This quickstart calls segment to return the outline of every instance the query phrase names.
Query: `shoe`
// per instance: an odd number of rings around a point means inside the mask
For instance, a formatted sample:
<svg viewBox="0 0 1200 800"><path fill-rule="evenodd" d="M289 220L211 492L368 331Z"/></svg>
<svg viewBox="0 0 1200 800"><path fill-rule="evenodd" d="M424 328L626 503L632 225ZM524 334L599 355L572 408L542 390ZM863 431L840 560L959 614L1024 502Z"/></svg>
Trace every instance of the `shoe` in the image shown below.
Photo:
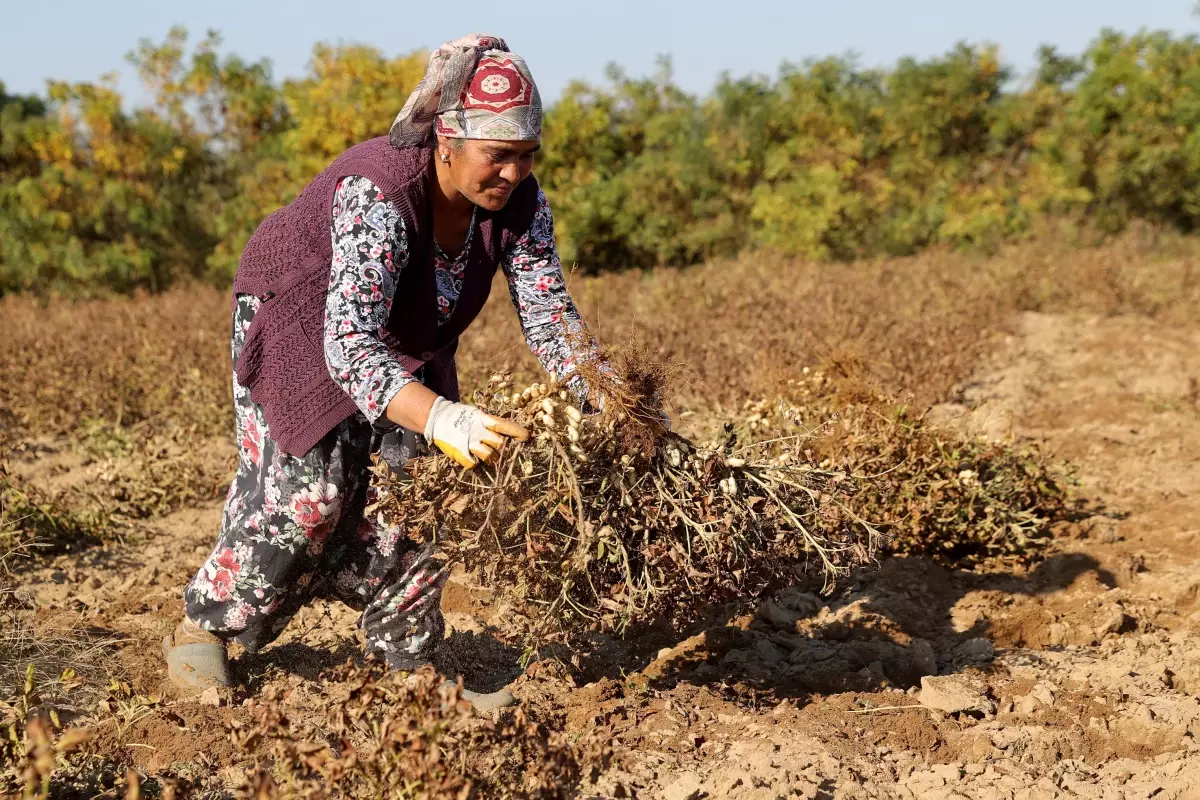
<svg viewBox="0 0 1200 800"><path fill-rule="evenodd" d="M474 711L481 714L488 713L505 707L509 707L516 704L516 697L506 688L488 693L475 692L464 688L460 693L460 697L470 703ZM457 686L457 682L448 680L443 683L448 689Z"/></svg>
<svg viewBox="0 0 1200 800"><path fill-rule="evenodd" d="M185 618L170 635L164 637L162 644L169 679L176 688L187 693L195 693L214 687L232 687L225 641Z"/></svg>

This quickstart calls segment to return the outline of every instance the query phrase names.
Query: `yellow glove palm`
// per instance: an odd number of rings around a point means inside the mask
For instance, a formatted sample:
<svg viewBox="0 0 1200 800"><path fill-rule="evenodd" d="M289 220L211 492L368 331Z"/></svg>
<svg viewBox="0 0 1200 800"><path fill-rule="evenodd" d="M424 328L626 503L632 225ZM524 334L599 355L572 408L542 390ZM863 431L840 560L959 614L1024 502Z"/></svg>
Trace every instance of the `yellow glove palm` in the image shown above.
<svg viewBox="0 0 1200 800"><path fill-rule="evenodd" d="M424 433L427 440L466 469L472 468L481 460L488 463L502 446L506 438L514 438L521 442L527 440L530 433L523 427L510 421L491 416L472 405L456 403L438 396L430 410Z"/></svg>

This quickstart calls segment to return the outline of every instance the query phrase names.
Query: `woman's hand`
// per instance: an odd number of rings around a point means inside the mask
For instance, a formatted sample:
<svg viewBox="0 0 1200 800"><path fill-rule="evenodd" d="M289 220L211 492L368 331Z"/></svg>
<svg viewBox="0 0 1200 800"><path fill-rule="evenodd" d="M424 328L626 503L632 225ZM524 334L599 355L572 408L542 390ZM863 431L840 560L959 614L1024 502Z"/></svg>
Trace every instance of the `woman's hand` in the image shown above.
<svg viewBox="0 0 1200 800"><path fill-rule="evenodd" d="M502 446L506 438L514 438L521 442L527 440L530 434L525 428L513 422L488 415L476 407L468 404L452 402L438 396L430 409L424 432L425 438L466 469L472 468L481 460L488 463Z"/></svg>

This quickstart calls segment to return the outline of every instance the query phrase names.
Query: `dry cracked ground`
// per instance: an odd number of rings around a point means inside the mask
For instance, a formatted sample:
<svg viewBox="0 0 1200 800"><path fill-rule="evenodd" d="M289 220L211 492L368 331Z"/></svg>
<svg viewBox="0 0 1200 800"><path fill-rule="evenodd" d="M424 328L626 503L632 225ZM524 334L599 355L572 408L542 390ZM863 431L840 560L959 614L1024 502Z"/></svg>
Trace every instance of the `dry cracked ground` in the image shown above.
<svg viewBox="0 0 1200 800"><path fill-rule="evenodd" d="M788 798L1200 798L1200 572L1195 568L1200 517L1200 330L1174 329L1140 318L1030 315L956 400L933 409L941 423L988 436L1036 440L1076 465L1084 492L1097 500L1096 514L1059 543L1049 558L1027 571L955 572L918 560L893 559L855 576L830 597L800 585L763 606L755 617L738 619L639 659L625 652L578 666L590 682L543 663L518 676L517 654L491 635L493 615L466 579L451 584L444 602L468 683L485 689L515 678L514 691L545 721L574 733L598 729L612 738L618 758L591 793L600 796L761 799ZM272 648L236 663L245 688L231 698L167 702L105 732L102 742L150 773L167 770L217 790L245 770L225 733L229 721L246 716L265 686L281 686L300 729L336 691L316 675L358 652L352 613L333 605L307 609ZM163 691L157 642L179 613L181 588L210 546L221 510L213 503L161 519L154 533L125 546L64 557L29 577L27 588L43 617L66 616L123 641L116 658L137 692ZM27 478L60 484L88 468L50 450L21 463ZM225 458L227 444L205 444Z"/></svg>

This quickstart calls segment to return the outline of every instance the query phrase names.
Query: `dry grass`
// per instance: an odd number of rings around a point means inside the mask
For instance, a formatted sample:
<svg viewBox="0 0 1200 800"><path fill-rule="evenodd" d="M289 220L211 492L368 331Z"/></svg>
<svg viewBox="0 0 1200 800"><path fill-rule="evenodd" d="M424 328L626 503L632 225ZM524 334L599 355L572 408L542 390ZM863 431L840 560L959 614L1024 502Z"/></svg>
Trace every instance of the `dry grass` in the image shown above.
<svg viewBox="0 0 1200 800"><path fill-rule="evenodd" d="M783 397L803 367L823 368L835 391L854 397L883 396L903 399L919 410L941 399L973 371L998 336L1011 331L1020 311L1078 311L1105 314L1143 314L1167 321L1191 319L1200 300L1200 242L1143 230L1096 249L1077 249L1047 241L1005 248L992 259L937 251L917 257L842 264L817 264L751 255L683 270L665 269L572 279L572 294L602 340L617 342L636 335L687 366L695 378L680 397L680 407L700 414L717 410L730 415L747 399ZM509 304L494 300L466 336L460 366L466 386L480 386L491 373L511 365L519 382L535 380L540 372L524 347Z"/></svg>
<svg viewBox="0 0 1200 800"><path fill-rule="evenodd" d="M1165 321L1193 321L1200 294L1196 242L1141 230L1095 250L1075 250L1050 242L1011 247L988 259L933 252L915 258L822 266L754 256L683 270L659 270L574 279L573 293L601 339L620 342L637 333L658 352L687 364L690 374L673 409L681 429L697 440L723 434L723 422L732 423L738 449L758 440L804 435L797 454L817 472L837 470L874 479L847 483L849 511L886 526L896 552L931 556L956 564L1037 556L1055 524L1073 513L1065 475L1035 451L957 440L923 425L922 410L948 396L1025 310L1147 315ZM47 437L65 441L102 465L100 480L54 496L0 469L0 553L36 540L63 548L215 495L229 466L213 462L202 442L231 434L228 296L208 289L177 289L161 296L42 305L31 298L0 297L5 336L0 338L0 453L13 443ZM536 764L547 763L557 785L576 785L591 757L525 720L512 718L482 730L460 719L452 698L380 682L364 676L329 722L343 727L344 742L330 743L291 740L278 718L251 734L274 749L278 772L263 762L254 786L263 796L327 796L330 779L344 780L347 793L395 779L398 772L379 773L379 765L415 765L429 785L486 796L492 786L516 796L555 796L553 787L538 789ZM22 780L34 795L43 789L63 746L51 718L29 723L34 694L52 695L64 669L95 643L80 641L55 651L62 638L30 627L9 574L0 568L0 621L9 635L0 654L7 687L20 678L6 701L8 792ZM500 290L459 351L464 390L478 389L508 364L522 383L541 377ZM430 742L459 761L419 761L433 751L404 748ZM24 667L37 663L27 689ZM709 474L718 485L734 473Z"/></svg>
<svg viewBox="0 0 1200 800"><path fill-rule="evenodd" d="M748 398L781 399L805 406L810 421L860 405L891 418L900 403L913 425L928 404L944 399L1025 310L1144 314L1166 320L1187 319L1200 299L1194 241L1143 230L1096 249L1073 249L1050 241L1011 247L988 259L935 251L915 258L828 265L750 256L684 270L665 269L574 279L572 291L602 340L621 341L637 334L660 354L687 364L689 376L673 408L680 428L702 439L715 435L726 420L738 424ZM99 479L53 497L4 477L6 505L22 509L22 536L38 535L44 543L73 541L84 531L95 536L220 494L230 466L205 453L203 441L230 435L229 298L209 288L176 289L161 296L43 304L29 297L0 297L7 332L0 347L0 438L15 441L61 436L104 465ZM510 365L518 381L536 380L541 372L523 344L512 311L500 292L465 338L459 362L465 390L480 387L488 375ZM825 378L818 399L797 393L803 367L820 369ZM927 536L927 513L904 520L920 519L912 539ZM886 451L901 452L860 425ZM883 518L902 516L898 506Z"/></svg>
<svg viewBox="0 0 1200 800"><path fill-rule="evenodd" d="M11 698L23 682L33 680L33 687L41 696L61 700L65 675L67 689L75 682L74 677L93 679L103 673L99 668L105 649L111 642L96 639L85 634L74 621L38 619L19 591L18 567L39 552L54 549L29 536L29 517L18 516L23 510L35 515L45 513L8 503L0 508L0 703ZM47 519L59 526L63 524L59 518L47 514Z"/></svg>
<svg viewBox="0 0 1200 800"><path fill-rule="evenodd" d="M329 705L322 728L326 741L307 741L291 733L279 694L269 693L257 707L255 723L237 734L237 742L257 762L240 796L262 800L285 798L369 797L402 799L458 800L497 798L553 800L578 796L579 787L607 763L608 746L598 741L571 742L527 717L523 706L504 713L497 723L478 718L462 700L457 687L442 686L442 679L430 669L406 677L372 668L343 667L325 678L345 688L343 696Z"/></svg>
<svg viewBox="0 0 1200 800"><path fill-rule="evenodd" d="M51 779L60 758L78 748L88 737L78 730L65 730L58 711L72 707L67 695L86 678L96 678L95 672L106 643L90 640L77 627L35 623L23 607L11 569L13 560L24 548L0 550L0 793L7 797L20 790L22 797L41 798L50 796ZM11 535L12 521L0 514L0 540L7 529Z"/></svg>
<svg viewBox="0 0 1200 800"><path fill-rule="evenodd" d="M938 251L917 257L842 264L817 264L752 255L682 270L662 269L572 279L572 292L602 340L623 342L636 333L666 355L687 365L694 378L680 403L697 411L738 408L747 399L784 395L802 366L821 367L846 390L866 381L890 397L910 396L917 408L938 400L973 369L996 335L1011 329L1015 314L1025 310L1144 314L1168 321L1190 319L1200 298L1199 244L1190 239L1142 230L1095 249L1076 249L1048 241L1005 248L992 259ZM231 365L229 356L230 300L225 294L208 288L180 288L158 296L44 304L31 297L0 297L6 334L0 344L0 426L17 438L78 433L81 422L92 421L137 440L156 430L177 428L193 437L229 434ZM476 388L507 364L524 383L541 374L521 341L514 313L499 291L464 339L459 362L465 388Z"/></svg>
<svg viewBox="0 0 1200 800"><path fill-rule="evenodd" d="M76 712L96 696L95 686L103 680L111 641L88 635L74 619L40 619L19 589L18 565L33 556L84 544L95 533L91 519L65 509L30 488L21 486L7 475L0 446L0 795L34 798L51 797L51 780L62 758L77 749L87 738L81 731L66 729L59 713Z"/></svg>
<svg viewBox="0 0 1200 800"><path fill-rule="evenodd" d="M83 423L100 422L137 437L168 427L176 427L195 437L227 432L230 388L229 339L231 304L226 294L210 289L196 288L157 296L43 304L34 298L11 296L0 298L5 335L0 346L0 407L9 411L8 427L16 438L76 434Z"/></svg>
<svg viewBox="0 0 1200 800"><path fill-rule="evenodd" d="M103 539L112 528L112 521L104 506L86 503L81 507L73 507L10 474L0 451L0 546L5 552L44 556L80 549Z"/></svg>
<svg viewBox="0 0 1200 800"><path fill-rule="evenodd" d="M79 749L91 736L79 729L63 729L56 712L43 706L35 688L33 671L31 667L25 680L16 696L0 704L0 774L0 789L5 797L20 797L24 800L39 800L56 796L53 781L64 757Z"/></svg>
<svg viewBox="0 0 1200 800"><path fill-rule="evenodd" d="M107 522L109 530L127 529L137 522L162 516L182 508L223 497L235 467L234 457L223 449L210 448L205 441L198 442L190 432L174 425L165 432L138 438L124 431L118 444L110 431L104 438L107 447L97 450L94 437L84 448L96 468L91 480L72 486L61 499L68 507L97 509Z"/></svg>

